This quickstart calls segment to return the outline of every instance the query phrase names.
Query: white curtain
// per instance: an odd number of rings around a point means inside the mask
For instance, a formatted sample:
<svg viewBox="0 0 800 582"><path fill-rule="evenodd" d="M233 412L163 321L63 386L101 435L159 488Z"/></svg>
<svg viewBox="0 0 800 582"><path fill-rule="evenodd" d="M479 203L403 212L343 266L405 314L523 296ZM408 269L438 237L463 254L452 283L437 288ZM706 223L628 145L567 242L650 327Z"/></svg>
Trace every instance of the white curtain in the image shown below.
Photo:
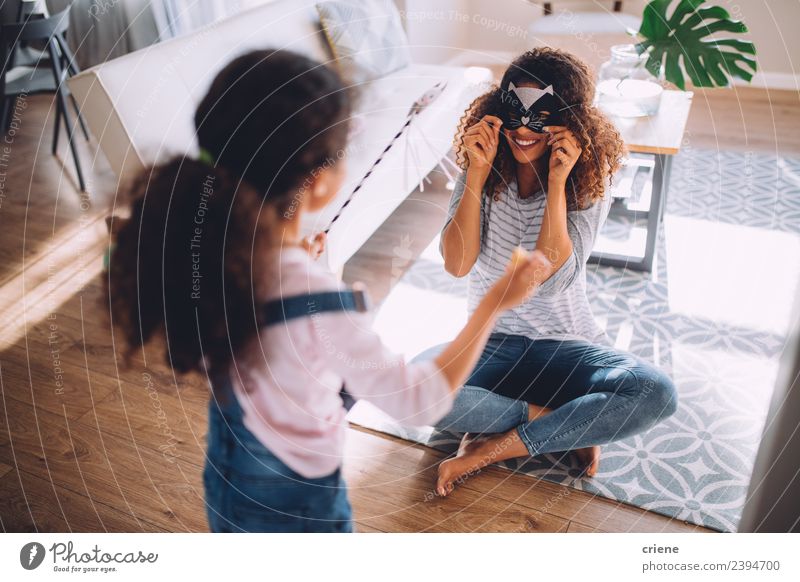
<svg viewBox="0 0 800 582"><path fill-rule="evenodd" d="M85 68L151 45L159 41L189 33L201 27L232 15L241 10L269 0L47 0L48 11L55 13L72 3L68 38L80 67Z"/></svg>
<svg viewBox="0 0 800 582"><path fill-rule="evenodd" d="M238 0L157 0L151 3L153 11L162 38L174 37L191 32L201 27L239 12L242 8L243 1Z"/></svg>

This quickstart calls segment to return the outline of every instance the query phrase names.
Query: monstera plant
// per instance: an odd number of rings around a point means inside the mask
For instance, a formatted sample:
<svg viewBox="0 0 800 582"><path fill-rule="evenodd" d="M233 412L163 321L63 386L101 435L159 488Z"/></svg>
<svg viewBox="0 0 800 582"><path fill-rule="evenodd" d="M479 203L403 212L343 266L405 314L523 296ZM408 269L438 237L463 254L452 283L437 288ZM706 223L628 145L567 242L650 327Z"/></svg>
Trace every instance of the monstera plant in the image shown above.
<svg viewBox="0 0 800 582"><path fill-rule="evenodd" d="M750 82L757 68L757 63L753 56L757 53L753 43L742 39L718 35L722 33L742 34L748 30L744 22L732 19L729 13L721 6L709 5L703 0L653 0L646 6L638 34L640 41L635 45L638 53L648 55L644 65L651 74L660 79L665 79L681 89L685 90L687 77L695 87L729 86L732 76ZM670 15L669 9L674 5Z"/></svg>

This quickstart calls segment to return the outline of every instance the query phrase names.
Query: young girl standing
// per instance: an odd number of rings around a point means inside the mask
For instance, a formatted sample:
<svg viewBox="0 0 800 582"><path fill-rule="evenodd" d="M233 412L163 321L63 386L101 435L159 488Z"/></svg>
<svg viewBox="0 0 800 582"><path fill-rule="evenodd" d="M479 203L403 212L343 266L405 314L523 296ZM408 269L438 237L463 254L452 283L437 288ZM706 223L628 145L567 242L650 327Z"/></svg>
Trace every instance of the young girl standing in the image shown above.
<svg viewBox="0 0 800 582"><path fill-rule="evenodd" d="M256 51L234 60L217 76L197 110L194 120L202 156L197 160L180 156L143 174L132 188L132 215L117 232L108 281L111 312L132 350L159 332L166 337L168 363L179 372L200 371L213 385L204 484L211 531L351 531L351 512L340 470L346 426L344 399L366 399L406 423L434 423L450 409L454 395L474 365L499 314L521 302L537 288L535 273L549 267L542 254L532 254L514 262L480 302L465 328L435 361L412 365L387 350L370 327L369 317L332 274L311 260L322 251L324 237L305 244L299 234L303 213L319 210L334 198L344 176L333 160L345 147L350 103L337 76L321 64L287 51Z"/></svg>

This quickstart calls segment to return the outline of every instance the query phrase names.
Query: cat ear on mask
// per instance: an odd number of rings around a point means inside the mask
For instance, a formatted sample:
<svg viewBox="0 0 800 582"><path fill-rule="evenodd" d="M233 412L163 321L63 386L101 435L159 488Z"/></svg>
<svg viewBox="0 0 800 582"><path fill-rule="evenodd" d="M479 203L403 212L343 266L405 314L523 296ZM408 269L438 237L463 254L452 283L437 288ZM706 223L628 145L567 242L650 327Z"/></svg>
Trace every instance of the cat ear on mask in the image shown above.
<svg viewBox="0 0 800 582"><path fill-rule="evenodd" d="M513 92L517 97L525 110L529 110L544 97L547 96L554 97L553 85L549 85L544 89L540 89L532 87L517 87L513 82L509 82L508 93ZM550 99L545 99L545 101L550 101Z"/></svg>

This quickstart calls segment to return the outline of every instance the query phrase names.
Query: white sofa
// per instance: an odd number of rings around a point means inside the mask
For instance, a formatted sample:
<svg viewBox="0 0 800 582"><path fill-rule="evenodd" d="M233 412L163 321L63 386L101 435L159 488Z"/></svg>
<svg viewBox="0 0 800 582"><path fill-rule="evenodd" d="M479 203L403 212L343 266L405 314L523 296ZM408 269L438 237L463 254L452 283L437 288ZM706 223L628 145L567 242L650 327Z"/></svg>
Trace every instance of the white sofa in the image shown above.
<svg viewBox="0 0 800 582"><path fill-rule="evenodd" d="M326 63L332 59L312 0L277 0L254 8L183 37L173 39L96 66L69 80L70 88L77 99L90 128L122 184L148 164L185 152L196 153L193 120L194 110L218 71L234 57L256 48L283 48L300 52ZM330 232L327 256L329 267L338 271L449 150L458 121L468 103L484 89L492 76L487 69L414 64L361 87L356 112L363 130L352 138L345 160L349 177L337 200L318 216L308 216L302 228L307 234L323 229L357 182L402 125L411 103L438 81L447 80L446 92L413 123L414 130L394 146Z"/></svg>

